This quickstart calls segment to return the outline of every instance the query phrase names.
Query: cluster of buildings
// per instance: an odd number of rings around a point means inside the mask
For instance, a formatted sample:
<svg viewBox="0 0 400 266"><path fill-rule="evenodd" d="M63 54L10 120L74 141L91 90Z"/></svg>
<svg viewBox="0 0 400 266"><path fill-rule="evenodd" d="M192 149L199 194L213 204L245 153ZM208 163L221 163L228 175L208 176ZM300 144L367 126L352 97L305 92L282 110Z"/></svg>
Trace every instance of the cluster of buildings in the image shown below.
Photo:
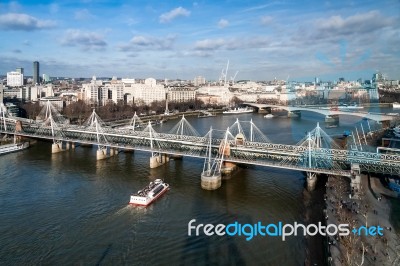
<svg viewBox="0 0 400 266"><path fill-rule="evenodd" d="M70 79L54 80L50 82L50 78L45 74L41 80L39 74L39 62L33 62L33 76L30 80L25 77L23 67L7 73L6 87L0 83L0 101L12 99L17 101L34 102L44 102L51 101L53 105L60 109L72 102L80 100L95 106L101 106L110 103L133 105L149 105L155 101L184 102L200 100L207 104L229 106L234 98L249 102L256 102L262 100L272 100L284 104L292 104L299 100L311 97L317 101L332 103L341 101L363 99L371 102L379 100L378 89L384 87L399 88L399 81L387 81L381 73L374 74L371 80L346 81L342 78L335 82L322 82L317 78L312 82L290 82L282 80L275 80L267 82L242 81L236 82L207 82L204 77L198 76L191 80L186 81L180 80L171 81L148 78L143 80L128 78L98 78L94 76L90 79Z"/></svg>
<svg viewBox="0 0 400 266"><path fill-rule="evenodd" d="M16 68L16 70L15 71L7 72L7 77L6 82L7 86L12 87L21 87L28 83L33 83L31 84L36 85L40 83L39 72L40 65L38 61L34 61L36 62L33 62L33 75L31 79L27 79L24 75L24 68ZM44 78L49 76L45 75L44 74Z"/></svg>
<svg viewBox="0 0 400 266"><path fill-rule="evenodd" d="M110 102L118 103L122 101L126 104L130 105L134 103L137 104L143 104L148 105L155 101L163 101L165 100L177 102L185 102L195 100L196 93L193 87L174 87L166 86L165 84L157 82L154 78L148 78L144 80L137 81L134 79L124 79L118 80L115 76L110 80L105 81L96 79L94 76L89 83L83 83L80 91L76 93L76 98L87 102L91 104L104 105Z"/></svg>

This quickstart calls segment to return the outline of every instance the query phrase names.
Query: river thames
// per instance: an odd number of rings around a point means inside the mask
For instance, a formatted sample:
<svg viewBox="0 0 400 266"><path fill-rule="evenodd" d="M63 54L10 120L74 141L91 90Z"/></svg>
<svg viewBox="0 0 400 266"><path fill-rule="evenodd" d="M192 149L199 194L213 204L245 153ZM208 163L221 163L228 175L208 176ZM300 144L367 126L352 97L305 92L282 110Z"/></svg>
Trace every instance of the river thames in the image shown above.
<svg viewBox="0 0 400 266"><path fill-rule="evenodd" d="M305 175L300 172L254 166L239 169L229 180L224 180L220 189L213 191L201 190L200 177L203 166L203 160L185 157L181 160L172 160L167 164L155 169L149 169L149 153L142 152L126 153L101 161L96 161L96 148L78 147L74 150L51 155L51 143L39 141L28 150L3 156L0 160L0 200L1 204L0 221L0 261L2 265L41 264L81 264L88 265L98 264L157 265L161 264L180 265L226 264L303 265L305 258L305 240L303 236L290 237L284 242L279 238L258 236L249 241L243 236L187 236L188 222L195 218L198 223L227 224L237 221L241 223L286 223L301 222L305 220L304 189ZM290 119L284 116L266 119L260 114L244 114L236 116L220 116L200 119L193 117L187 119L200 134L205 134L210 127L224 129L233 124L237 117L241 120L251 120L275 143L295 144L319 122L323 124L324 116L305 112L300 119ZM156 178L163 178L172 189L148 208L128 206L129 196ZM360 122L359 118L341 117L339 128L325 129L328 134L339 134L346 130L354 130L355 123ZM155 127L155 131L167 131L179 121L173 120ZM380 112L393 112L390 107ZM376 108L368 111L381 111Z"/></svg>

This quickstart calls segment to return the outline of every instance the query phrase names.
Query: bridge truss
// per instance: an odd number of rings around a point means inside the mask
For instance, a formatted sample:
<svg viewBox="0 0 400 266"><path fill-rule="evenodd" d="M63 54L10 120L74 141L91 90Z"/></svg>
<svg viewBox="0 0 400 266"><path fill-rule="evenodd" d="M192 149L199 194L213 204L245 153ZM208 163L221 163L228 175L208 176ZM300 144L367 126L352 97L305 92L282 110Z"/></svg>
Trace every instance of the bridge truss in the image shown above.
<svg viewBox="0 0 400 266"><path fill-rule="evenodd" d="M240 164L247 164L317 173L350 176L349 166L354 163L359 164L362 171L396 175L400 175L400 156L396 155L340 149L330 137L318 126L296 145L278 144L272 143L252 121L237 121L225 130L212 129L204 136L200 136L184 117L167 133L156 132L150 123L143 129L137 128L134 121L129 127L120 129L105 126L101 119L94 111L88 120L82 126L72 125L58 116L48 103L45 107L48 111L46 120L30 121L19 121L15 118L10 117L5 111L1 112L0 133L51 140L55 143L66 142L72 142L98 145L99 149L108 147L122 149L147 151L153 154L170 154L209 159L211 155L219 170L223 161L227 161ZM17 130L16 122L22 124L21 129ZM55 121L55 116L60 122Z"/></svg>

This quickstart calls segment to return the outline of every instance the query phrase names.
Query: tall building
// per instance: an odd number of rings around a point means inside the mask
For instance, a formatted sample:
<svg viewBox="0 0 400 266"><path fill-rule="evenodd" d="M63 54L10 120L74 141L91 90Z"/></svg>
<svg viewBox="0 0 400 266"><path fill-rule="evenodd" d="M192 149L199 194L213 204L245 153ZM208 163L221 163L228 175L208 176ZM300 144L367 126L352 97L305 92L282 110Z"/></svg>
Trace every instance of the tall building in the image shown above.
<svg viewBox="0 0 400 266"><path fill-rule="evenodd" d="M42 79L43 83L47 83L51 81L49 76L47 74L43 74L42 77Z"/></svg>
<svg viewBox="0 0 400 266"><path fill-rule="evenodd" d="M194 78L194 86L199 86L205 84L206 82L205 78L201 76L198 76Z"/></svg>
<svg viewBox="0 0 400 266"><path fill-rule="evenodd" d="M0 104L4 102L3 101L4 95L3 96L4 92L3 94L4 91L3 84L0 84Z"/></svg>
<svg viewBox="0 0 400 266"><path fill-rule="evenodd" d="M24 74L24 68L20 67L21 68L16 68L16 72L18 72L22 74Z"/></svg>
<svg viewBox="0 0 400 266"><path fill-rule="evenodd" d="M33 84L36 85L34 84L38 84L40 83L39 74L40 70L39 67L39 63L38 61L34 61L33 64Z"/></svg>
<svg viewBox="0 0 400 266"><path fill-rule="evenodd" d="M7 72L7 86L14 87L18 87L23 86L23 74L19 73L21 72L11 71L13 72Z"/></svg>

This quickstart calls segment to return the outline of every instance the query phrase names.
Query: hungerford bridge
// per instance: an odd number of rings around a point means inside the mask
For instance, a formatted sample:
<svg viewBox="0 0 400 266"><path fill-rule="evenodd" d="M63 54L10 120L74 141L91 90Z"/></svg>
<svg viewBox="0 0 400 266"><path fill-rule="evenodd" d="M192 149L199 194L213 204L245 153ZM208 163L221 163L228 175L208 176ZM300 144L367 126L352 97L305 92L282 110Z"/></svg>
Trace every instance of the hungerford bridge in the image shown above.
<svg viewBox="0 0 400 266"><path fill-rule="evenodd" d="M144 125L136 114L129 125L123 128L117 128L107 127L94 110L88 120L82 125L72 125L48 102L35 120L31 120L9 116L4 106L0 106L0 133L22 137L52 140L52 153L56 153L73 148L78 144L89 144L97 146L96 156L98 160L115 155L121 150L136 150L150 152L150 168L158 167L168 161L170 157L180 157L185 156L205 159L203 171L201 175L201 184L204 189L218 189L221 184L221 172L229 172L237 164L247 164L302 171L307 173L307 185L310 190L314 189L318 174L325 174L351 177L352 186L359 186L361 172L372 172L396 175L400 175L400 155L383 154L372 152L367 152L357 149L357 145L352 145L353 149L349 150L342 149L318 126L310 132L301 141L294 145L272 143L252 121L237 121L225 130L218 130L211 128L203 137L194 129L184 117L167 133L156 132L150 122Z"/></svg>

